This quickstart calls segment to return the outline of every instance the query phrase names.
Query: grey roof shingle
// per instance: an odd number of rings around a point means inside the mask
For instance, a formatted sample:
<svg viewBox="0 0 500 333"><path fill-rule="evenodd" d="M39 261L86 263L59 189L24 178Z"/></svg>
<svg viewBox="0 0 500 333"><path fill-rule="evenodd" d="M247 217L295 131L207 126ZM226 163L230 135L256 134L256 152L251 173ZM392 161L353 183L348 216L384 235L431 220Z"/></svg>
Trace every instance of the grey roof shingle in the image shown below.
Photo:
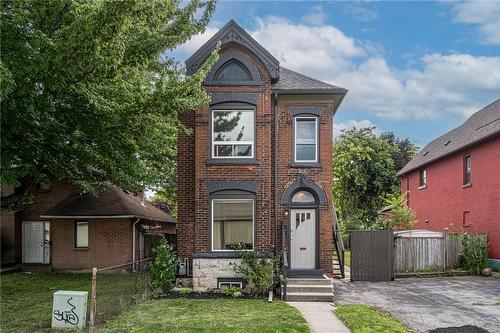
<svg viewBox="0 0 500 333"><path fill-rule="evenodd" d="M491 138L500 134L500 98L479 111L475 113L460 126L450 131L427 144L397 175L401 175L426 165L434 161L464 149L478 143Z"/></svg>
<svg viewBox="0 0 500 333"><path fill-rule="evenodd" d="M345 93L348 91L346 89L330 84L324 82L310 77L296 72L280 66L280 77L279 81L273 84L272 87L273 91L282 92L307 93Z"/></svg>

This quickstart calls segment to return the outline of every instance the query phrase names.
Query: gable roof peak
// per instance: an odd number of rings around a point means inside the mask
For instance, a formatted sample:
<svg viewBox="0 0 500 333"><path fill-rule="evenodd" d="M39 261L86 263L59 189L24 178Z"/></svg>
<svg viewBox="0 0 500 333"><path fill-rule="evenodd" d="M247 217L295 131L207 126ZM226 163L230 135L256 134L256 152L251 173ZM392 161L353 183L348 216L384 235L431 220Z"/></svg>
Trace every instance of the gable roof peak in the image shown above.
<svg viewBox="0 0 500 333"><path fill-rule="evenodd" d="M250 50L256 55L266 68L271 78L271 80L275 82L279 80L279 61L273 56L249 34L235 21L232 19L227 23L213 36L185 61L188 75L196 72L201 66L205 60L215 48L220 41L222 45L229 43L236 43Z"/></svg>

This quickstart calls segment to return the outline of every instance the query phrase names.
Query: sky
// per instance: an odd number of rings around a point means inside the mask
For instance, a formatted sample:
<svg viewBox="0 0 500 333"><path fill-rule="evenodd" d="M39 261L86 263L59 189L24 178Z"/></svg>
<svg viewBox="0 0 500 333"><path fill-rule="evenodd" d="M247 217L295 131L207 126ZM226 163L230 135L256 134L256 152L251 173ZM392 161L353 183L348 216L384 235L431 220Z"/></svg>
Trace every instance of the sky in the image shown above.
<svg viewBox="0 0 500 333"><path fill-rule="evenodd" d="M374 126L378 132L392 131L401 138L409 138L420 147L462 123L472 114L500 97L500 1L449 2L441 1L398 2L278 1L219 1L212 19L205 32L169 53L178 61L184 61L232 18L279 60L282 66L350 90L334 118L334 137L344 128Z"/></svg>

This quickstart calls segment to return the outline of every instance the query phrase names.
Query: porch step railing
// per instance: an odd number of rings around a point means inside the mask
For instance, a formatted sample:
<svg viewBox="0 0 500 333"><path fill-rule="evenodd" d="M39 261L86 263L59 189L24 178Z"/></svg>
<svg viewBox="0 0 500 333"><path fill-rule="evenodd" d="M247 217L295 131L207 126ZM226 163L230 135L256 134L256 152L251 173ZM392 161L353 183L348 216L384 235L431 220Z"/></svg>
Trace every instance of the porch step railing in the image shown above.
<svg viewBox="0 0 500 333"><path fill-rule="evenodd" d="M338 222L338 218L336 212L335 205L336 204L332 203L333 207L333 236L334 246L335 252L340 269L342 279L343 278L345 278L345 272L344 263L345 265L344 256L344 246L341 233L340 227Z"/></svg>

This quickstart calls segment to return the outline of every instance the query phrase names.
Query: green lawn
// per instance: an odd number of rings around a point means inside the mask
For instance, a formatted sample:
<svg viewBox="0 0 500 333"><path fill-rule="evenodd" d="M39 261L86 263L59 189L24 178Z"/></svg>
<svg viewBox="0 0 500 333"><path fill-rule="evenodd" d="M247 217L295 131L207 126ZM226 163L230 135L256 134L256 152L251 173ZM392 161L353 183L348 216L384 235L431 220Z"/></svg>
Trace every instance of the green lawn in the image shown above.
<svg viewBox="0 0 500 333"><path fill-rule="evenodd" d="M351 254L350 250L345 250L344 253L344 257L345 265L349 267L351 266Z"/></svg>
<svg viewBox="0 0 500 333"><path fill-rule="evenodd" d="M141 304L112 321L105 324L99 333L122 332L149 332L153 333L160 332L298 332L310 332L307 323L296 309L283 302L274 300L271 304L264 300L254 299L210 299L205 300L195 299L161 299L148 301Z"/></svg>
<svg viewBox="0 0 500 333"><path fill-rule="evenodd" d="M365 305L347 305L343 306L336 308L335 313L353 333L407 333L411 332L404 327L399 321L388 314L367 306Z"/></svg>
<svg viewBox="0 0 500 333"><path fill-rule="evenodd" d="M91 274L83 274L33 273L35 274L16 273L1 276L1 302L0 326L2 332L45 332L50 331L53 293L58 290L71 290L88 291L90 296L91 282ZM143 285L142 278L138 280L133 274L98 274L97 285L97 312L99 321L107 320L116 316L133 305L141 298L143 289L139 292L140 288L135 285Z"/></svg>

